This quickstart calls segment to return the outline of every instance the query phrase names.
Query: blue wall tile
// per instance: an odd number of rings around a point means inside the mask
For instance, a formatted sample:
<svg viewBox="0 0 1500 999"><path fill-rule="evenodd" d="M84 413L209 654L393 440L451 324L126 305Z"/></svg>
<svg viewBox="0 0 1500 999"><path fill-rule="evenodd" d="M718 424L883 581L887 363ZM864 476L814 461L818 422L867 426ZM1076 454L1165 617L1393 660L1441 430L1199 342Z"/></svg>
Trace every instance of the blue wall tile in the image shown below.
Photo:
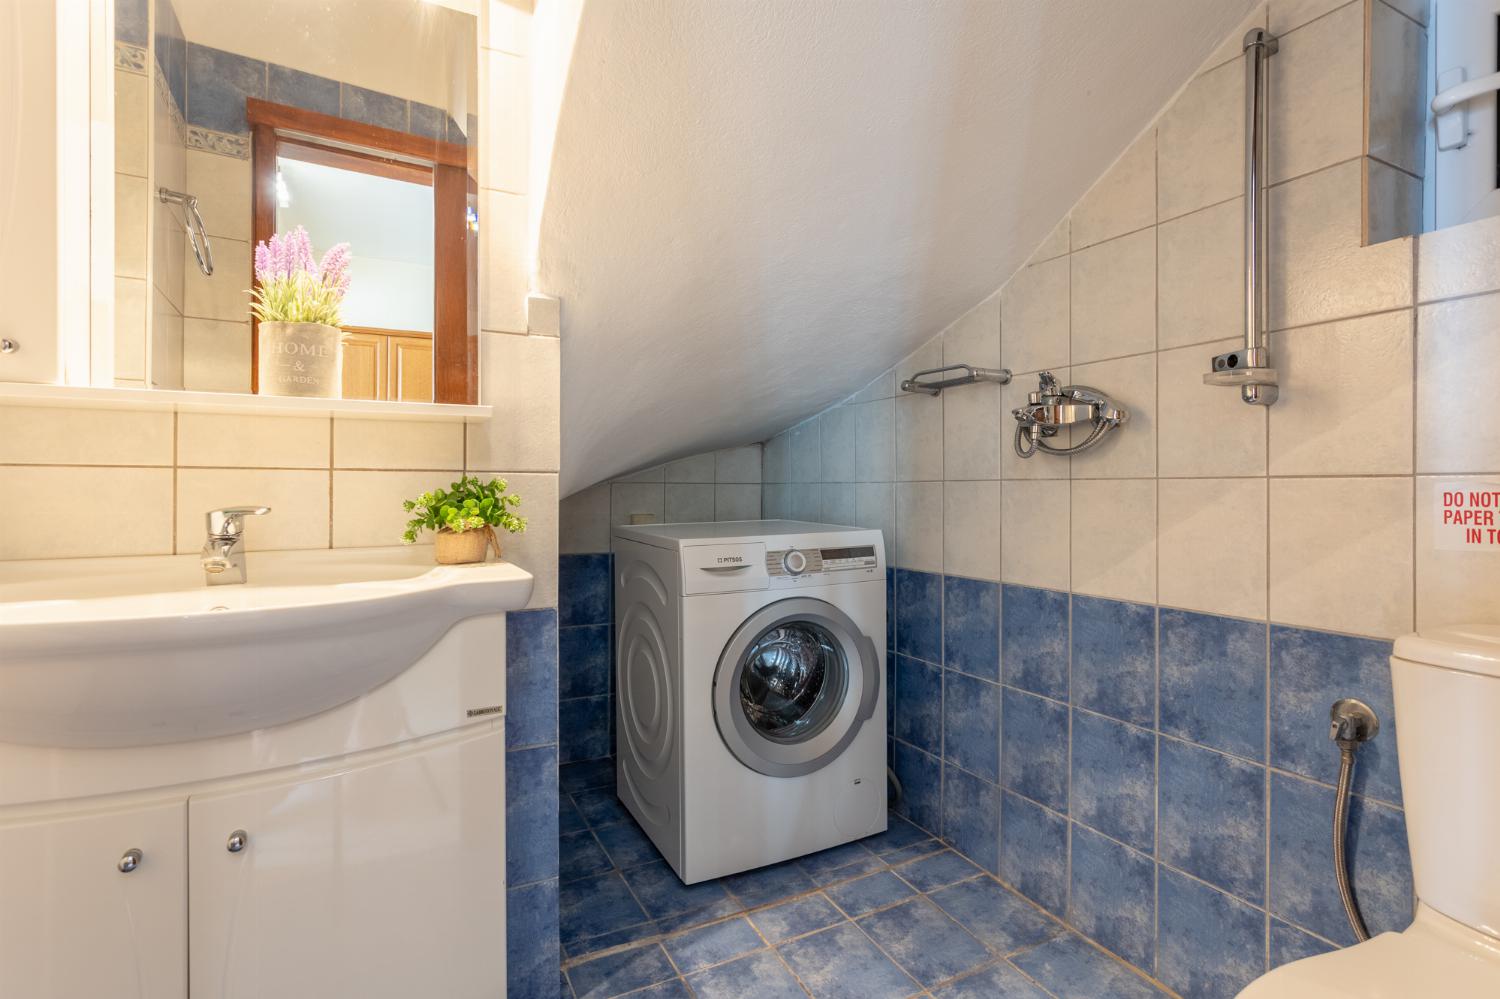
<svg viewBox="0 0 1500 999"><path fill-rule="evenodd" d="M936 756L941 748L942 726L942 668L905 656L897 656L896 671L897 703L894 736Z"/></svg>
<svg viewBox="0 0 1500 999"><path fill-rule="evenodd" d="M1002 748L1001 784L1060 812L1067 809L1068 747L1068 709L1063 705L1020 691L1007 688L1003 691Z"/></svg>
<svg viewBox="0 0 1500 999"><path fill-rule="evenodd" d="M560 965L559 934L559 887L556 879L508 889L507 894L507 996L511 999L546 999L560 994L558 970Z"/></svg>
<svg viewBox="0 0 1500 999"><path fill-rule="evenodd" d="M1155 854L1156 781L1155 734L1105 717L1074 710L1072 722L1071 785L1071 817L1146 853Z"/></svg>
<svg viewBox="0 0 1500 999"><path fill-rule="evenodd" d="M1062 925L1041 913L1019 895L991 879L978 878L965 881L931 893L932 900L995 953L1008 955L1043 942L1062 932Z"/></svg>
<svg viewBox="0 0 1500 999"><path fill-rule="evenodd" d="M1067 887L1067 820L1017 795L1007 792L1003 794L1001 826L1001 877L1029 898L1056 915L1063 916Z"/></svg>
<svg viewBox="0 0 1500 999"><path fill-rule="evenodd" d="M895 569L888 566L886 570L886 646L888 650L895 650L895 630L897 606L896 601Z"/></svg>
<svg viewBox="0 0 1500 999"><path fill-rule="evenodd" d="M506 865L508 885L513 887L559 877L559 852L557 775L558 759L556 747L547 746L506 752Z"/></svg>
<svg viewBox="0 0 1500 999"><path fill-rule="evenodd" d="M1049 994L1070 999L1156 999L1161 995L1158 990L1074 934L1067 933L1013 959L1015 965L1048 990Z"/></svg>
<svg viewBox="0 0 1500 999"><path fill-rule="evenodd" d="M892 766L902 786L902 799L898 811L918 826L930 832L935 832L941 829L941 812L940 791L941 773L939 760L898 740L894 745Z"/></svg>
<svg viewBox="0 0 1500 999"><path fill-rule="evenodd" d="M999 583L949 576L944 579L944 665L986 679L999 681L999 636L1000 590Z"/></svg>
<svg viewBox="0 0 1500 999"><path fill-rule="evenodd" d="M1068 692L1068 593L1007 584L1002 591L1002 645L1001 658L1002 676L1005 683L1058 699L1067 699Z"/></svg>
<svg viewBox="0 0 1500 999"><path fill-rule="evenodd" d="M1267 632L1266 624L1163 608L1160 612L1160 666L1161 732L1256 760L1264 760L1266 696Z"/></svg>
<svg viewBox="0 0 1500 999"><path fill-rule="evenodd" d="M951 670L945 671L943 699L943 758L974 773L992 783L999 782L1000 686Z"/></svg>
<svg viewBox="0 0 1500 999"><path fill-rule="evenodd" d="M1355 942L1340 902L1334 876L1331 835L1335 795L1332 789L1293 777L1271 775L1270 912L1344 946ZM1355 892L1370 933L1405 929L1412 919L1413 885L1403 812L1399 809L1356 797L1351 802L1346 848Z"/></svg>
<svg viewBox="0 0 1500 999"><path fill-rule="evenodd" d="M148 0L115 0L115 38L120 41L142 47L147 46L148 30Z"/></svg>
<svg viewBox="0 0 1500 999"><path fill-rule="evenodd" d="M576 698L560 701L557 706L560 732L561 759L565 764L604 758L612 754L612 742L610 730L611 714L611 699L606 695L592 697Z"/></svg>
<svg viewBox="0 0 1500 999"><path fill-rule="evenodd" d="M611 658L611 627L605 624L589 626L561 628L559 632L559 697L566 698L607 694L610 690Z"/></svg>
<svg viewBox="0 0 1500 999"><path fill-rule="evenodd" d="M340 112L340 85L337 81L272 63L268 65L268 99L275 102L337 117Z"/></svg>
<svg viewBox="0 0 1500 999"><path fill-rule="evenodd" d="M249 135L249 128L245 113L246 97L264 98L266 94L266 63L236 54L189 43L186 49L186 86L188 103L184 113L189 124L228 133Z"/></svg>
<svg viewBox="0 0 1500 999"><path fill-rule="evenodd" d="M186 114L187 45L174 5L168 0L155 0L156 23L155 30L156 61L161 67L166 77L168 88L180 111Z"/></svg>
<svg viewBox="0 0 1500 999"><path fill-rule="evenodd" d="M1074 594L1072 598L1072 676L1072 704L1143 726L1154 727L1156 719L1156 607Z"/></svg>
<svg viewBox="0 0 1500 999"><path fill-rule="evenodd" d="M1139 967L1152 968L1155 940L1155 865L1150 858L1074 823L1071 830L1070 892L1068 906L1068 919L1076 928Z"/></svg>
<svg viewBox="0 0 1500 999"><path fill-rule="evenodd" d="M913 570L896 569L896 648L899 653L934 663L942 663L942 576Z"/></svg>
<svg viewBox="0 0 1500 999"><path fill-rule="evenodd" d="M1336 699L1355 696L1374 709L1381 725L1375 739L1360 746L1355 774L1354 791L1392 802L1401 802L1397 754L1396 729L1389 658L1393 643L1277 626L1271 630L1271 749L1273 765L1334 784L1339 770L1339 753L1329 738L1329 710Z"/></svg>
<svg viewBox="0 0 1500 999"><path fill-rule="evenodd" d="M955 849L993 874L999 872L999 826L1000 792L997 786L951 765L944 765L942 835Z"/></svg>
<svg viewBox="0 0 1500 999"><path fill-rule="evenodd" d="M597 554L563 555L559 557L559 623L564 627L612 623L611 555L605 553Z"/></svg>
<svg viewBox="0 0 1500 999"><path fill-rule="evenodd" d="M394 96L345 83L341 86L341 116L347 119L395 130L406 131L408 127L408 101Z"/></svg>
<svg viewBox="0 0 1500 999"><path fill-rule="evenodd" d="M1331 951L1335 948L1328 943L1272 917L1270 924L1269 967L1274 968L1291 962Z"/></svg>
<svg viewBox="0 0 1500 999"><path fill-rule="evenodd" d="M1197 999L1231 999L1246 985L1265 971L1265 917L1261 912L1229 896L1163 867L1159 871L1158 979L1183 995Z"/></svg>
<svg viewBox="0 0 1500 999"><path fill-rule="evenodd" d="M1265 768L1167 738L1159 744L1160 859L1258 905L1263 899L1265 872Z"/></svg>
<svg viewBox="0 0 1500 999"><path fill-rule="evenodd" d="M557 742L558 683L557 679L558 635L556 612L550 608L508 613L506 619L506 722L507 745L513 747Z"/></svg>

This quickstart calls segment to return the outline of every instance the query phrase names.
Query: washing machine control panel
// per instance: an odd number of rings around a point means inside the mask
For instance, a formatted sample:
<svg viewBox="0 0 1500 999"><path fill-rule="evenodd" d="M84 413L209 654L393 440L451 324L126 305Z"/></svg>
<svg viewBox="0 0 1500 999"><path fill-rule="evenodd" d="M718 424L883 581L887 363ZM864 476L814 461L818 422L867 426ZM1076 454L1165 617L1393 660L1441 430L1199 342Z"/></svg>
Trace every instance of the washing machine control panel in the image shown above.
<svg viewBox="0 0 1500 999"><path fill-rule="evenodd" d="M879 565L873 545L839 548L821 548L773 550L766 553L767 573L773 577L791 577L845 570L874 568Z"/></svg>

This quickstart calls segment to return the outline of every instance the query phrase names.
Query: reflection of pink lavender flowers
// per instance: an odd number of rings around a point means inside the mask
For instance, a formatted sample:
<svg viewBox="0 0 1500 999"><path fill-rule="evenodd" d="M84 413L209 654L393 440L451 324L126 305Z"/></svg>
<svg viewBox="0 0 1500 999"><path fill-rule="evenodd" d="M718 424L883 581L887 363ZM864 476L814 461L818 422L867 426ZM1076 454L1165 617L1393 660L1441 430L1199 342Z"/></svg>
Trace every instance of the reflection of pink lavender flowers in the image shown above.
<svg viewBox="0 0 1500 999"><path fill-rule="evenodd" d="M252 310L260 321L309 322L339 325L340 305L350 285L350 249L348 243L340 243L329 249L320 262L315 259L310 238L304 227L299 225L290 232L273 235L270 240L257 244L254 255L254 269L257 285L253 292L255 300Z"/></svg>

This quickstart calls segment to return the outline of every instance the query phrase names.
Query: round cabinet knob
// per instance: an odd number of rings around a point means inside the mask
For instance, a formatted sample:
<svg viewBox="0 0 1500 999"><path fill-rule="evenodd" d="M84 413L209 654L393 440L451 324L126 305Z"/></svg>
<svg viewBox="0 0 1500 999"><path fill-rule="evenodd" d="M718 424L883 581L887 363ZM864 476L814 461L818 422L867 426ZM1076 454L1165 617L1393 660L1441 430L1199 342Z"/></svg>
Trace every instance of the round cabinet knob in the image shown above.
<svg viewBox="0 0 1500 999"><path fill-rule="evenodd" d="M248 839L248 835L245 830L235 830L228 838L226 845L226 849L231 853L238 853L244 850L247 845Z"/></svg>
<svg viewBox="0 0 1500 999"><path fill-rule="evenodd" d="M801 574L807 568L807 558L801 551L791 550L783 558L783 565L786 571L793 575Z"/></svg>
<svg viewBox="0 0 1500 999"><path fill-rule="evenodd" d="M137 848L131 848L124 853L117 864L117 869L122 873L128 874L136 870L143 861L143 852Z"/></svg>

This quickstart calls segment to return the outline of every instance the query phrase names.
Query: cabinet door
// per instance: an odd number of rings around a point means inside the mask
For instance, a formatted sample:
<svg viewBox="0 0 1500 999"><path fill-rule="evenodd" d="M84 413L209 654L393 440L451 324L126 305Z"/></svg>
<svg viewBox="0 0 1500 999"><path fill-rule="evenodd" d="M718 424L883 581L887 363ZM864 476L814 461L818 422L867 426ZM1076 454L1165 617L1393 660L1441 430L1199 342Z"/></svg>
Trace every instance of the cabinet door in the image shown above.
<svg viewBox="0 0 1500 999"><path fill-rule="evenodd" d="M382 393L386 379L387 351L387 337L376 334L360 332L346 333L342 345L342 397L346 399L365 399L372 400L386 398Z"/></svg>
<svg viewBox="0 0 1500 999"><path fill-rule="evenodd" d="M341 996L382 999L440 996L446 999L497 999L504 996L504 736L492 728L481 735L324 777L189 800L191 987L193 999L290 999ZM230 837L243 831L243 847L231 853Z"/></svg>
<svg viewBox="0 0 1500 999"><path fill-rule="evenodd" d="M0 996L57 999L183 999L187 994L186 804L175 803L0 827ZM121 871L121 861L130 850L141 851L133 870Z"/></svg>
<svg viewBox="0 0 1500 999"><path fill-rule="evenodd" d="M431 338L393 335L388 337L389 375L387 398L394 401L433 402L433 342Z"/></svg>

